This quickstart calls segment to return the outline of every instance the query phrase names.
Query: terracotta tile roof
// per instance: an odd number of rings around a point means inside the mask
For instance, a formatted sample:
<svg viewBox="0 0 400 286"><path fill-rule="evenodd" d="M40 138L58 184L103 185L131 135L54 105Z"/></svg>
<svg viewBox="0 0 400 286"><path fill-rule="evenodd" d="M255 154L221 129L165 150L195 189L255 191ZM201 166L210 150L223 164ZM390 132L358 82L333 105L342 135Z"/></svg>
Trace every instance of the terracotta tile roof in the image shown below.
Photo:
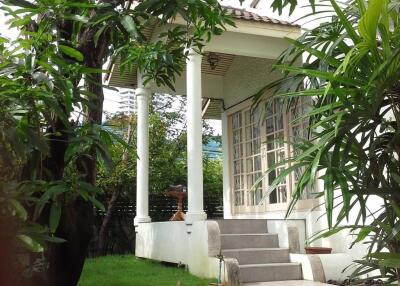
<svg viewBox="0 0 400 286"><path fill-rule="evenodd" d="M283 25L295 27L300 27L299 25L288 22L275 19L266 16L262 16L258 14L253 12L247 11L244 9L235 8L230 6L222 6L226 13L234 18L244 20L258 22L266 23Z"/></svg>

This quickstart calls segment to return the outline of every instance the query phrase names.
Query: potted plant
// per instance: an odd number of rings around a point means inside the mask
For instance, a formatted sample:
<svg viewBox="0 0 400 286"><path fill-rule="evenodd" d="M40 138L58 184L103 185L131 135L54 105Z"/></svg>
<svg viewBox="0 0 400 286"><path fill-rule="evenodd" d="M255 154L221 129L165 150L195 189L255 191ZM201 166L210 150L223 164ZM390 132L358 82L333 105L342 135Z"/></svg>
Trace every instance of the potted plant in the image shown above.
<svg viewBox="0 0 400 286"><path fill-rule="evenodd" d="M332 250L332 248L324 247L318 247L306 246L305 249L306 254L331 254Z"/></svg>

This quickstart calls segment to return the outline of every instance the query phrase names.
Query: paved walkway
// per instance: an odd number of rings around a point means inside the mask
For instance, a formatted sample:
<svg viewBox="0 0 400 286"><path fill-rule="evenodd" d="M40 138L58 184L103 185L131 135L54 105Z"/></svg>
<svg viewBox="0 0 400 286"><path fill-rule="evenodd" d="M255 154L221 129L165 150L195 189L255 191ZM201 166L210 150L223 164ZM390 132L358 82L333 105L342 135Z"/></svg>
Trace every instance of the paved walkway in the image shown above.
<svg viewBox="0 0 400 286"><path fill-rule="evenodd" d="M246 283L240 285L242 286L327 286L332 284L328 284L319 282L302 280L291 280L289 281L278 281L266 282Z"/></svg>

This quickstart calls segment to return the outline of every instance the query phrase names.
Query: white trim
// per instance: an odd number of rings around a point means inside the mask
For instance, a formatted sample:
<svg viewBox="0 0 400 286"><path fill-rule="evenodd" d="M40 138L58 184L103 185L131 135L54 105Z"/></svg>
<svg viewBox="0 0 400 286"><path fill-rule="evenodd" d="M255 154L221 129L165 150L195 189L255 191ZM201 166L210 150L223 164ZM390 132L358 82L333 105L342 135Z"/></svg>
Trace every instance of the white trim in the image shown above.
<svg viewBox="0 0 400 286"><path fill-rule="evenodd" d="M301 34L301 27L292 26L281 24L277 24L261 22L247 20L235 19L234 20L236 27L226 25L226 31L229 31L237 33L241 33L250 35L254 35L266 37L281 38L288 38L297 39ZM170 24L182 25L186 26L187 22L180 16L177 16Z"/></svg>
<svg viewBox="0 0 400 286"><path fill-rule="evenodd" d="M222 136L222 143L223 165L223 202L224 218L226 219L231 218L232 214L232 200L231 183L230 178L231 166L230 162L229 133L229 126L227 117L226 112L221 113Z"/></svg>

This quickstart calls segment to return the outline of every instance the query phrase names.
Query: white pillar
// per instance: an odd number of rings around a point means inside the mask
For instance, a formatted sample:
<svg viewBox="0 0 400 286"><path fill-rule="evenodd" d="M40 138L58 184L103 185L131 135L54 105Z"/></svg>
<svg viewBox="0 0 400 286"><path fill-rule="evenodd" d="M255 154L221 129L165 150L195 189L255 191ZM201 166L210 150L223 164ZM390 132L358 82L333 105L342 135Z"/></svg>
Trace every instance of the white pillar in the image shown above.
<svg viewBox="0 0 400 286"><path fill-rule="evenodd" d="M139 86L135 91L137 103L137 157L138 155L137 164L137 175L136 198L136 216L134 220L134 225L138 225L140 223L146 223L151 221L149 214L149 118L149 102L151 94L150 89L140 86L140 81L139 81Z"/></svg>
<svg viewBox="0 0 400 286"><path fill-rule="evenodd" d="M194 51L193 49L189 49L188 58L186 62L187 66L186 70L187 98L187 129L188 183L188 210L185 219L189 223L194 221L205 220L207 216L203 208L203 176L202 153L202 102L201 79L201 66L202 56Z"/></svg>

